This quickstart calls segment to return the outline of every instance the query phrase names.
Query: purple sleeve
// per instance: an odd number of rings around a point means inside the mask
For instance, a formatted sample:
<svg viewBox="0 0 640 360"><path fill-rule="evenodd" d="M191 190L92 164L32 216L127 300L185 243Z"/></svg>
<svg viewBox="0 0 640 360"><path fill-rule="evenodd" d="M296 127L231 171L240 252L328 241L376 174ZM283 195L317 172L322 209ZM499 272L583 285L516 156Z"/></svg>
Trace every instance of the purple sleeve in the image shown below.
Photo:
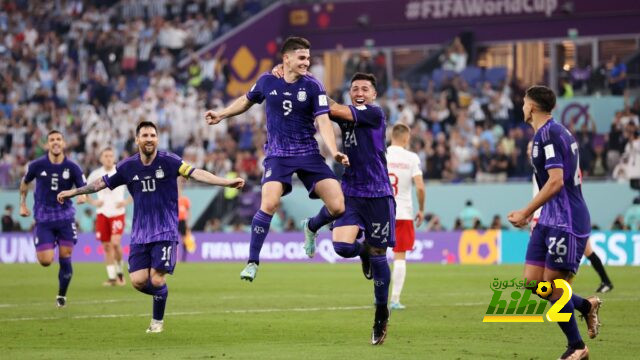
<svg viewBox="0 0 640 360"><path fill-rule="evenodd" d="M119 170L120 169L117 169L115 174L111 176L105 175L102 178L108 188L112 190L118 187L119 186L126 184L126 179Z"/></svg>
<svg viewBox="0 0 640 360"><path fill-rule="evenodd" d="M25 183L29 183L35 178L37 171L35 162L32 162L27 165L27 171L23 179Z"/></svg>
<svg viewBox="0 0 640 360"><path fill-rule="evenodd" d="M321 83L314 79L313 82L316 85L311 87L310 94L311 98L313 102L313 114L314 118L320 115L324 114L329 113L330 109L329 110L328 98L325 90Z"/></svg>
<svg viewBox="0 0 640 360"><path fill-rule="evenodd" d="M269 73L265 73L260 76L256 82L247 93L246 96L248 100L254 103L258 103L259 104L263 102L265 98L263 91L263 86L265 80Z"/></svg>
<svg viewBox="0 0 640 360"><path fill-rule="evenodd" d="M357 106L349 105L349 107L352 113L355 123L361 126L376 127L374 128L380 127L383 120L383 114L380 108L374 106L366 105Z"/></svg>

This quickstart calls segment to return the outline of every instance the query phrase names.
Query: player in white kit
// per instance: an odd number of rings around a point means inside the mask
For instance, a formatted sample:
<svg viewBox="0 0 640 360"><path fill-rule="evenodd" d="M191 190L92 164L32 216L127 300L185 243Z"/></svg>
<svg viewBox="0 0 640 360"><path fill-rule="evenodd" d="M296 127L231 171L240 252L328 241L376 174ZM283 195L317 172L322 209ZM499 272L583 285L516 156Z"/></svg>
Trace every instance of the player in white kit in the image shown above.
<svg viewBox="0 0 640 360"><path fill-rule="evenodd" d="M419 156L407 150L410 139L410 130L408 126L398 123L392 128L391 145L387 149L387 160L389 175L396 203L396 244L393 249L394 257L392 280L392 291L390 309L399 310L406 308L399 302L406 275L406 252L413 249L415 238L414 220L417 227L422 224L424 213L425 190ZM412 182L415 186L418 202L418 213L414 215L412 196Z"/></svg>
<svg viewBox="0 0 640 360"><path fill-rule="evenodd" d="M96 219L95 228L97 240L101 242L104 250L105 260L108 279L104 284L105 286L124 285L123 266L121 240L125 225L125 209L127 204L131 202L130 196L125 199L125 186L121 186L112 190L105 188L97 193L97 199L88 196L88 202L96 207ZM105 148L100 154L100 162L102 166L93 171L89 176L88 180L90 183L107 175L111 176L116 172L114 151L110 148Z"/></svg>

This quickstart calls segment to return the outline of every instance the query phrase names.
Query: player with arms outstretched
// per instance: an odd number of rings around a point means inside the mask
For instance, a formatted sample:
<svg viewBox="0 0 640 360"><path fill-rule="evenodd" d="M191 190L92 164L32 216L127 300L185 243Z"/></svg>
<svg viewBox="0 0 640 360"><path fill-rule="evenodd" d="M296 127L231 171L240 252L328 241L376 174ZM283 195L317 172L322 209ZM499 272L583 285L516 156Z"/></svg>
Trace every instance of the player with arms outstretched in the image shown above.
<svg viewBox="0 0 640 360"><path fill-rule="evenodd" d="M163 320L168 291L165 275L174 273L178 240L178 200L177 177L193 178L206 184L240 188L245 184L242 178L229 179L221 178L201 169L195 169L173 153L157 150L158 142L157 129L154 123L142 120L136 128L136 143L140 149L138 153L118 163L115 174L111 176L106 175L92 183L81 188L58 193L58 201L63 203L66 199L77 195L94 193L106 188L113 189L125 184L133 197L134 207L129 262L130 280L136 289L153 297L153 317L146 333L158 333L163 331Z"/></svg>
<svg viewBox="0 0 640 360"><path fill-rule="evenodd" d="M552 90L544 86L532 86L526 92L523 108L526 122L534 128L535 132L533 141L532 158L535 175L540 191L524 209L509 212L508 219L515 227L524 227L529 223L536 209L543 207L538 223L533 229L527 251L524 278L539 281L548 281L552 283L556 279L570 280L577 271L590 233L590 215L582 195L579 174L578 145L569 131L563 126L553 120L551 114L556 102L556 96ZM560 312L573 314L568 322L558 322L568 341L568 347L560 359L587 359L589 352L580 335L574 313L576 309L585 317L590 339L597 336L600 324L598 316L601 300L594 296L584 299L574 292L571 298ZM562 294L563 290L555 287L548 299L554 304Z"/></svg>
<svg viewBox="0 0 640 360"><path fill-rule="evenodd" d="M59 262L60 266L58 275L59 287L56 303L59 309L66 305L66 294L72 277L73 271L71 258L74 246L77 242L77 234L75 222L75 210L70 200L59 203L55 200L59 192L70 189L74 186L80 187L85 185L84 175L78 165L65 157L64 152L66 144L62 133L56 130L51 130L47 136L47 154L29 163L27 171L20 185L20 215L27 218L31 213L26 204L26 199L28 192L28 184L35 179L36 185L34 194L35 244L38 262L45 267L49 266L54 260L55 246L59 246ZM80 203L86 201L84 196L78 202Z"/></svg>
<svg viewBox="0 0 640 360"><path fill-rule="evenodd" d="M125 198L125 186L120 186L112 190L107 188L103 189L97 193L97 199L94 199L90 196L87 197L87 202L96 207L96 219L95 226L96 238L103 246L108 279L103 285L108 286L121 285L125 285L123 263L123 256L121 244L121 240L125 225L125 208L133 199L129 196ZM92 183L106 175L110 176L116 173L115 162L115 155L112 148L108 147L101 151L99 160L102 166L91 172L88 178L88 183Z"/></svg>
<svg viewBox="0 0 640 360"><path fill-rule="evenodd" d="M400 310L406 307L399 302L406 275L406 252L412 250L415 242L415 235L414 220L416 228L422 224L424 213L425 187L418 155L407 150L410 139L410 130L407 125L399 123L392 127L391 144L387 149L387 160L390 180L396 201L396 244L393 249L394 255L391 300L390 309L395 310ZM418 212L414 216L412 189L412 182L415 186L418 202Z"/></svg>
<svg viewBox="0 0 640 360"><path fill-rule="evenodd" d="M267 141L265 145L266 157L263 164L265 170L262 181L261 206L252 221L249 261L240 274L241 279L253 281L257 273L261 248L268 233L272 217L280 205L281 197L287 195L292 189L291 183L292 175L296 173L307 189L311 198L321 198L325 205L322 212L308 224L317 229L339 217L344 211L344 196L334 174L325 162L319 151L318 144L314 137L316 130L313 120L317 122L320 134L334 159L344 165L348 165L348 158L337 150L333 128L328 115L329 109L326 91L320 82L306 73L310 65L310 44L305 38L291 37L284 41L281 50L284 67L284 76L279 78L269 73L262 74L256 83L246 95L235 100L231 105L219 112L211 110L206 112L205 119L211 125L244 112L257 103L261 103L266 100L266 109ZM305 243L305 252L311 258L315 253L315 236L309 236Z"/></svg>

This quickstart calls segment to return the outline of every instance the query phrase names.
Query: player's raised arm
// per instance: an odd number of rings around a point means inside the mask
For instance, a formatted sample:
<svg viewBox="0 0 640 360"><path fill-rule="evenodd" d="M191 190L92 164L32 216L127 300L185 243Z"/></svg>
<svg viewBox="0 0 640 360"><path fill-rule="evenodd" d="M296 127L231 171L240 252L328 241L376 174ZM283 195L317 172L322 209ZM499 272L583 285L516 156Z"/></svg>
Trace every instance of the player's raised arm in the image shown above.
<svg viewBox="0 0 640 360"><path fill-rule="evenodd" d="M107 187L106 181L102 178L100 178L95 181L87 185L83 186L79 188L75 188L70 190L62 191L58 193L57 198L58 202L63 203L68 198L74 197L78 195L89 194L97 192Z"/></svg>
<svg viewBox="0 0 640 360"><path fill-rule="evenodd" d="M318 124L318 128L321 136L325 144L328 148L333 158L338 162L345 166L349 166L349 160L347 156L337 150L337 145L335 139L335 135L333 130L333 126L329 118L328 114L324 113L317 116L316 120Z"/></svg>
<svg viewBox="0 0 640 360"><path fill-rule="evenodd" d="M222 110L218 112L212 110L208 110L205 114L205 119L209 125L213 125L218 123L223 120L237 115L243 113L249 109L254 103L248 99L246 95L243 95L235 100L228 106Z"/></svg>
<svg viewBox="0 0 640 360"><path fill-rule="evenodd" d="M330 115L339 119L347 121L355 121L353 114L349 106L339 104L335 101L333 99L329 98L330 111Z"/></svg>
<svg viewBox="0 0 640 360"><path fill-rule="evenodd" d="M212 185L222 186L235 188L239 189L243 187L245 182L244 179L238 177L233 179L229 179L220 177L213 174L208 171L201 169L194 169L190 176L192 178L200 182Z"/></svg>

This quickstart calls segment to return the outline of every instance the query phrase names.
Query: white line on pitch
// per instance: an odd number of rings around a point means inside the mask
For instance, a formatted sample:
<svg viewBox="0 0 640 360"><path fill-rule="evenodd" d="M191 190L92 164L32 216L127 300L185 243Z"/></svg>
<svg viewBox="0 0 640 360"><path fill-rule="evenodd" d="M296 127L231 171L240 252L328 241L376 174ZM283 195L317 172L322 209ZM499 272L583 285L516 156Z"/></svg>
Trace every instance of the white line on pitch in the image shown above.
<svg viewBox="0 0 640 360"><path fill-rule="evenodd" d="M323 307L301 308L285 308L247 309L224 310L216 311L202 311L180 312L170 312L165 315L172 316L184 316L210 314L224 314L263 313L286 312L307 312L330 311L338 311L357 310L370 309L372 306L348 306L346 307ZM146 317L152 315L149 313L145 313L143 314L109 314L87 315L78 315L70 317L27 317L0 319L0 322L28 321L45 320L72 319L88 319L111 318L136 317Z"/></svg>
<svg viewBox="0 0 640 360"><path fill-rule="evenodd" d="M130 299L106 299L102 300L85 300L73 301L73 304L76 305L94 304L109 303L128 302L137 301ZM25 303L13 304L9 303L5 304L0 304L0 308L22 307L42 305L47 305L52 303L53 301L48 302L41 302Z"/></svg>

